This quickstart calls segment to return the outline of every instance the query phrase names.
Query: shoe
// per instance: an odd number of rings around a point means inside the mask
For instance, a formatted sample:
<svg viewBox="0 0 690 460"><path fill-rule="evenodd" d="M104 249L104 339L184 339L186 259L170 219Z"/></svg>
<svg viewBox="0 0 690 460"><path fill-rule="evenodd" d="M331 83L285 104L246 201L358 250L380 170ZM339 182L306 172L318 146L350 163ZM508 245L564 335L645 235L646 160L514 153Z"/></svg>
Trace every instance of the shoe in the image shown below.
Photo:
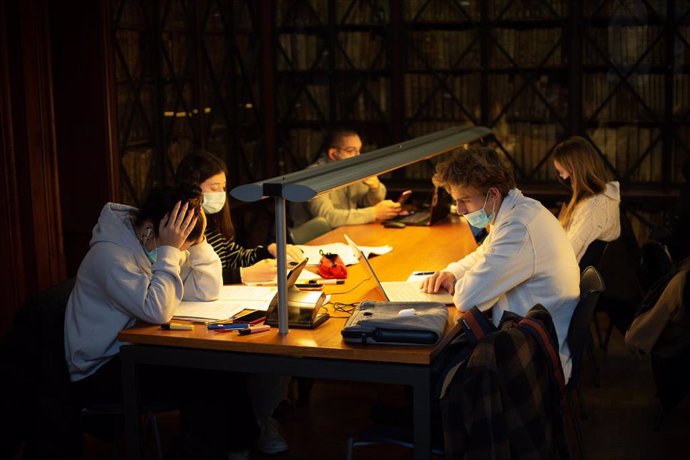
<svg viewBox="0 0 690 460"><path fill-rule="evenodd" d="M274 454L284 452L288 450L288 445L285 439L281 435L278 429L278 422L273 417L269 417L265 422L260 424L260 432L259 437L256 443L256 449L263 454Z"/></svg>
<svg viewBox="0 0 690 460"><path fill-rule="evenodd" d="M250 453L249 449L244 448L246 449L234 450L229 452L227 456L227 460L250 460Z"/></svg>

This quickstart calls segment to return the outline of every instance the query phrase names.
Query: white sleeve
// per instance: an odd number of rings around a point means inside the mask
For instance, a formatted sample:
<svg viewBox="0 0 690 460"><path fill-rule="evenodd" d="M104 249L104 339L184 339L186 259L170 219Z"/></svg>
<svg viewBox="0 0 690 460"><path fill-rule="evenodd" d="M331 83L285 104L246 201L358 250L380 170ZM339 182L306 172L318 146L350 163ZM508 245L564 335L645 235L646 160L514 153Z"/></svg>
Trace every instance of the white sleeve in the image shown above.
<svg viewBox="0 0 690 460"><path fill-rule="evenodd" d="M465 268L464 274L456 282L454 298L455 304L460 310L464 311L476 306L483 310L487 309L495 303L499 297L531 277L535 271L535 253L531 236L523 224L516 222L508 222L493 229L494 236L488 245L482 244L483 250L471 259L474 263L469 267Z"/></svg>
<svg viewBox="0 0 690 460"><path fill-rule="evenodd" d="M106 289L108 296L114 303L117 308L131 316L150 323L157 324L169 321L182 298L184 289L180 274L180 251L176 248L168 246L160 246L158 250L158 257L152 268L152 274L138 266L134 259L122 257L122 263L115 264L106 279Z"/></svg>
<svg viewBox="0 0 690 460"><path fill-rule="evenodd" d="M579 262L590 244L602 235L607 218L607 212L605 207L596 197L592 197L581 202L574 211L571 217L571 221L566 233L575 253L577 262Z"/></svg>
<svg viewBox="0 0 690 460"><path fill-rule="evenodd" d="M191 300L206 301L215 300L219 297L221 288L223 283L222 278L222 264L217 254L205 239L203 242L190 247L188 251L183 252L180 263L181 269L181 277L184 283L184 300Z"/></svg>

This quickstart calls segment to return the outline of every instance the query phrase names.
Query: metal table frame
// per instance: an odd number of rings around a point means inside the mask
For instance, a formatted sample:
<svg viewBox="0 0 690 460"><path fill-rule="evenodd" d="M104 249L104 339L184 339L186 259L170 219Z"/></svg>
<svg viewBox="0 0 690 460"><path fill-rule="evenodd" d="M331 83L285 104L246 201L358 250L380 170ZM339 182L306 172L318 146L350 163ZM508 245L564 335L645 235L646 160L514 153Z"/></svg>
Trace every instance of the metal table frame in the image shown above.
<svg viewBox="0 0 690 460"><path fill-rule="evenodd" d="M142 458L140 415L140 398L138 385L137 367L141 365L151 365L233 371L240 369L244 372L284 375L389 384L399 384L410 385L413 391L414 454L414 459L431 459L431 365L409 365L384 362L373 362L320 358L304 358L289 356L185 348L150 345L128 345L121 348L123 394L125 407L125 429L128 453L127 458L134 459Z"/></svg>

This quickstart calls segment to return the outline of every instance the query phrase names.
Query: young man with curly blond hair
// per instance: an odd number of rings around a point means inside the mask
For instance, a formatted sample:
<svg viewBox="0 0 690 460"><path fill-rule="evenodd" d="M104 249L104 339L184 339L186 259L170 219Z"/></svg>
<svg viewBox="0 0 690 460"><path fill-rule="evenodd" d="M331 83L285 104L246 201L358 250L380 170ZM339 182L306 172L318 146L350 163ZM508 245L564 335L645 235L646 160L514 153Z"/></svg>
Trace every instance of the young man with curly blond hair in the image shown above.
<svg viewBox="0 0 690 460"><path fill-rule="evenodd" d="M454 303L459 310L466 311L477 305L483 312L492 308L493 323L498 326L504 311L511 311L523 316L536 304L542 304L550 313L558 336L560 356L566 381L570 375L571 365L570 354L566 340L571 317L579 298L579 268L572 248L562 227L554 215L537 201L526 197L517 189L512 169L492 148L473 147L456 151L452 158L439 164L432 179L435 185L443 187L451 194L457 205L457 212L476 228L490 227L489 235L477 250L426 279L422 288L430 294L445 289L454 295Z"/></svg>

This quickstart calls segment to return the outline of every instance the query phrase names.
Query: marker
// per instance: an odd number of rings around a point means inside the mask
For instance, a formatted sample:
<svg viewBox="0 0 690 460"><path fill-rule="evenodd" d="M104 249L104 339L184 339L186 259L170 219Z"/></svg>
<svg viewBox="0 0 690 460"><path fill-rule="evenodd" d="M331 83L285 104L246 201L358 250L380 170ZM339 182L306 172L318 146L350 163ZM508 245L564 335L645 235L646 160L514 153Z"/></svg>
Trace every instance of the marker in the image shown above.
<svg viewBox="0 0 690 460"><path fill-rule="evenodd" d="M321 280L311 279L307 281L308 284L325 285L325 284L332 285L339 285L344 284L344 280L340 279L323 279Z"/></svg>
<svg viewBox="0 0 690 460"><path fill-rule="evenodd" d="M314 291L321 290L322 286L322 284L318 284L314 283L302 284L298 283L294 285L296 287L303 290L312 290Z"/></svg>
<svg viewBox="0 0 690 460"><path fill-rule="evenodd" d="M213 324L208 324L207 328L210 330L233 330L246 328L249 326L248 323L211 323Z"/></svg>
<svg viewBox="0 0 690 460"><path fill-rule="evenodd" d="M160 325L161 329L166 330L193 330L193 325L191 324L174 323L170 322L172 323L165 323Z"/></svg>
<svg viewBox="0 0 690 460"><path fill-rule="evenodd" d="M268 331L272 328L271 327L267 325L263 325L261 326L257 326L249 327L241 329L238 331L239 335L247 335L262 332Z"/></svg>

